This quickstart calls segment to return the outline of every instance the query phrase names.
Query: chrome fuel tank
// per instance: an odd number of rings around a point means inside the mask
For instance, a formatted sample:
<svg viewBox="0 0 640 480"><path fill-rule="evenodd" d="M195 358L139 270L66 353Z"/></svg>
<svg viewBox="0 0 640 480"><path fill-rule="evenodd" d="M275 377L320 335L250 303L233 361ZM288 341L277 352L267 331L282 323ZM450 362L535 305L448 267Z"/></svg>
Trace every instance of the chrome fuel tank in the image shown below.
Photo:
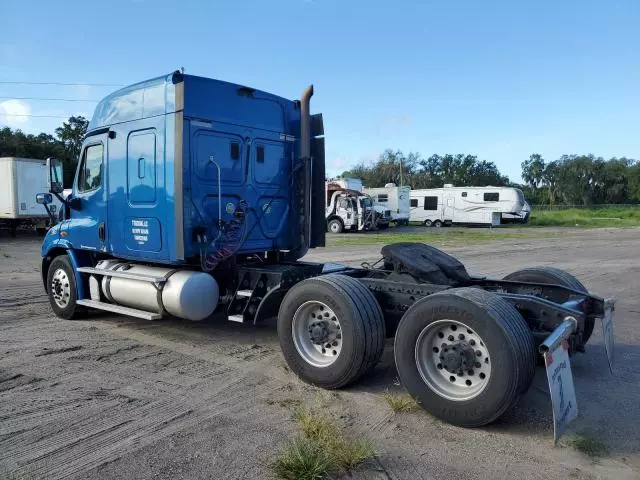
<svg viewBox="0 0 640 480"><path fill-rule="evenodd" d="M123 272L132 275L138 275L141 279L104 276L101 281L102 293L112 303L151 312L164 313L194 321L202 320L212 314L216 307L219 297L219 288L215 279L207 273L163 267L153 267L110 260L106 260L98 263L95 268ZM157 284L144 279L150 277L163 278L166 280Z"/></svg>

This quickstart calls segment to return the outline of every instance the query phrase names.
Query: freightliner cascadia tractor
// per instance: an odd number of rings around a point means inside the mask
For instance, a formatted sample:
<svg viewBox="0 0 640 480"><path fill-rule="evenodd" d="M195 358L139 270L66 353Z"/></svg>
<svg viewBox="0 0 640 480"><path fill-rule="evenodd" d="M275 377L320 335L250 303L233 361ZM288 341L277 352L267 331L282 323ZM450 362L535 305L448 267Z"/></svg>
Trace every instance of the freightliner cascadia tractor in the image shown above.
<svg viewBox="0 0 640 480"><path fill-rule="evenodd" d="M54 313L64 319L87 318L91 310L104 310L149 320L172 316L199 322L217 312L233 322L256 323L277 316L277 332L285 360L293 372L308 383L330 389L345 387L371 371L380 359L386 338L394 337L395 361L402 384L424 409L443 420L461 426L481 426L496 420L528 389L544 353L548 366L577 352L583 352L598 318L603 320L607 348L611 346L613 302L590 294L574 276L554 268L528 268L499 279L471 276L458 260L426 244L400 243L383 246L379 263L356 267L300 261L311 248L325 246L325 173L323 116L309 113L313 87L307 88L299 100L289 100L246 86L176 72L115 91L97 105L83 144L71 194L63 197L62 166L58 160L49 159L50 192L38 194L38 201L47 206L55 195L64 203L62 218L47 234L42 245L42 279ZM551 385L554 413L560 423L574 416L565 379L565 393L554 394L555 383Z"/></svg>

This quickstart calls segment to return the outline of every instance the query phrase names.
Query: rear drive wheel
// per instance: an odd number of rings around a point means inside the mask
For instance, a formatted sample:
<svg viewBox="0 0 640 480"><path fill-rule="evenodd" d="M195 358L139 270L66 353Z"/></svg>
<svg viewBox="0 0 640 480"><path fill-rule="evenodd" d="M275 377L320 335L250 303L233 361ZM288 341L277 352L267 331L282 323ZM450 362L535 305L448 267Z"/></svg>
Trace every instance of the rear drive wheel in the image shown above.
<svg viewBox="0 0 640 480"><path fill-rule="evenodd" d="M565 271L554 267L530 267L512 273L504 277L504 280L541 283L561 285L585 293L589 292L582 283L572 275ZM586 344L592 334L594 327L596 321L592 318L587 318L585 322L585 329L583 333L583 343ZM526 290L533 287L524 287L523 293L530 293Z"/></svg>
<svg viewBox="0 0 640 480"><path fill-rule="evenodd" d="M433 222L433 226L437 228L443 227L441 226L443 225L442 221L438 220L436 220Z"/></svg>
<svg viewBox="0 0 640 480"><path fill-rule="evenodd" d="M454 425L469 427L481 426L493 422L516 402L518 397L528 389L535 373L535 349L533 339L526 323L514 307L496 294L475 288L459 288L425 297L412 305L401 320L395 337L395 362L401 382L422 407L435 416Z"/></svg>
<svg viewBox="0 0 640 480"><path fill-rule="evenodd" d="M73 269L67 255L61 255L53 259L49 267L47 275L47 291L51 308L58 317L66 319L74 319L79 317L87 311L81 306L77 305L77 298L76 283Z"/></svg>
<svg viewBox="0 0 640 480"><path fill-rule="evenodd" d="M330 389L339 388L354 382L378 362L384 348L385 326L382 311L372 293L356 279L340 275L326 275L305 280L295 285L286 295L281 305L278 316L278 334L283 355L290 369L307 383Z"/></svg>
<svg viewBox="0 0 640 480"><path fill-rule="evenodd" d="M343 225L341 221L337 219L333 219L328 222L328 231L331 233L341 233L343 229Z"/></svg>
<svg viewBox="0 0 640 480"><path fill-rule="evenodd" d="M427 227L431 227L433 223L431 220L427 219L426 221L425 219L424 225Z"/></svg>

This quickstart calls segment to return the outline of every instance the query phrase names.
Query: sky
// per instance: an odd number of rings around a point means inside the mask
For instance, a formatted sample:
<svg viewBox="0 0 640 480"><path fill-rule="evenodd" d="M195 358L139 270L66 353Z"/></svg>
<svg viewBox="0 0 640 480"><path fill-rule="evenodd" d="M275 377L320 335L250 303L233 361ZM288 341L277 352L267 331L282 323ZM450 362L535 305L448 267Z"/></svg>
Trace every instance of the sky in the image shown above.
<svg viewBox="0 0 640 480"><path fill-rule="evenodd" d="M213 0L209 1L117 0L102 2L68 0L64 2L0 0L0 124L32 133L53 132L64 118L77 113L90 118L97 100L119 87L184 68L186 73L236 82L295 100L309 83L316 87L311 111L324 113L327 169L332 176L359 162L372 162L387 148L423 154L468 153L495 162L502 173L519 182L521 162L535 152L550 160L569 153L592 153L599 156L640 158L639 116L640 112L640 34L640 1L577 1L451 0L395 1L329 0ZM75 83L80 85L34 85L7 82ZM36 100L32 98L66 98L83 101Z"/></svg>

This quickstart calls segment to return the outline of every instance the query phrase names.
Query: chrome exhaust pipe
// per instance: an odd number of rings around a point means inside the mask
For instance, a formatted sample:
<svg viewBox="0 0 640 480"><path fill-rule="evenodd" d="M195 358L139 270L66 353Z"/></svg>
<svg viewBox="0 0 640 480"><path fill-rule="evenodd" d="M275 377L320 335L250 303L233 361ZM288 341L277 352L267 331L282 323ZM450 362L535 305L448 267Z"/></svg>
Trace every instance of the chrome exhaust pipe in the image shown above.
<svg viewBox="0 0 640 480"><path fill-rule="evenodd" d="M313 95L314 91L313 85L310 85L303 93L300 100L301 113L300 136L300 159L304 160L310 157L310 139L311 141L310 128L311 119L310 114L310 100Z"/></svg>
<svg viewBox="0 0 640 480"><path fill-rule="evenodd" d="M299 166L303 169L302 173L303 191L304 189L300 215L300 243L294 251L295 260L303 257L308 252L311 238L311 192L312 188L311 184L312 180L311 151L311 133L310 100L314 92L313 85L310 85L303 93L300 100L300 137Z"/></svg>
<svg viewBox="0 0 640 480"><path fill-rule="evenodd" d="M542 354L555 350L562 342L570 337L577 329L578 323L576 319L571 316L567 316L561 324L553 330L553 332L539 345L539 352Z"/></svg>

